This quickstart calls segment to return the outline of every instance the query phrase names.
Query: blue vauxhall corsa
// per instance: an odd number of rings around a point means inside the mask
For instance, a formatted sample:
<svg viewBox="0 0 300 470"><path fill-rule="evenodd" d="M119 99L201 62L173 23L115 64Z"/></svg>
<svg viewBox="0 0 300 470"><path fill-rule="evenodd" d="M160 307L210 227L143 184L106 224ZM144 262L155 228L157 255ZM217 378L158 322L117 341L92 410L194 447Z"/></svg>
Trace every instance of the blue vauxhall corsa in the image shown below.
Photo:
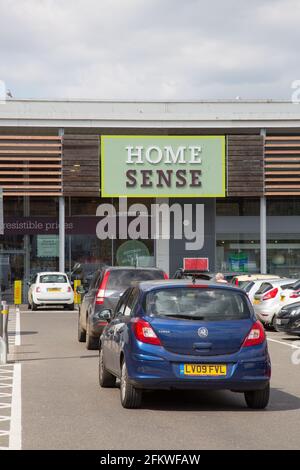
<svg viewBox="0 0 300 470"><path fill-rule="evenodd" d="M114 312L107 310L101 313L109 321L101 336L99 346L99 382L101 387L112 387L119 377L121 402L124 408L138 408L141 404L143 390L174 389L197 389L216 390L225 389L244 393L248 407L256 409L264 409L269 402L271 367L264 328L256 318L250 302L244 291L233 286L205 281L198 282L170 280L171 281L146 281L127 289L120 299Z"/></svg>

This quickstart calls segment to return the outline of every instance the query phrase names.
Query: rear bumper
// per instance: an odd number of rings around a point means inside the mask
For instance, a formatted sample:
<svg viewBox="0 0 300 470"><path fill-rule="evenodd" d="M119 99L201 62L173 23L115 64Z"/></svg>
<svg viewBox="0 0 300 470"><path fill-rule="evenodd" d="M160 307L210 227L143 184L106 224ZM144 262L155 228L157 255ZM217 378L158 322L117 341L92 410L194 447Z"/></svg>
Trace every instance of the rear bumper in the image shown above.
<svg viewBox="0 0 300 470"><path fill-rule="evenodd" d="M288 333L286 334L291 334L300 335L300 326L298 325L299 326L294 325L291 323L292 324L280 325L276 325L278 331L281 332Z"/></svg>
<svg viewBox="0 0 300 470"><path fill-rule="evenodd" d="M139 358L135 354L127 364L129 379L130 383L137 388L146 389L183 389L226 390L242 391L259 390L265 388L270 380L271 370L271 366L268 354L263 356L235 362L227 362L221 359L203 357L199 358L197 362L193 361L193 363L210 364L226 364L227 368L227 372L226 376L214 377L203 376L199 377L195 376L191 377L182 375L180 366L182 363L163 360Z"/></svg>
<svg viewBox="0 0 300 470"><path fill-rule="evenodd" d="M237 392L242 392L258 390L263 390L268 385L269 379L258 380L240 381L225 382L225 380L221 380L213 383L211 380L201 380L196 381L188 380L155 380L157 381L144 379L143 381L139 380L130 380L130 382L135 388L147 390L222 390L229 390Z"/></svg>
<svg viewBox="0 0 300 470"><path fill-rule="evenodd" d="M266 310L256 310L255 308L255 312L257 317L261 322L265 324L269 324L272 322L273 318L276 313L276 310L274 309L270 310L264 309Z"/></svg>
<svg viewBox="0 0 300 470"><path fill-rule="evenodd" d="M52 299L48 298L38 298L34 299L34 303L37 305L70 305L74 303L74 298L71 298L69 297L67 298Z"/></svg>

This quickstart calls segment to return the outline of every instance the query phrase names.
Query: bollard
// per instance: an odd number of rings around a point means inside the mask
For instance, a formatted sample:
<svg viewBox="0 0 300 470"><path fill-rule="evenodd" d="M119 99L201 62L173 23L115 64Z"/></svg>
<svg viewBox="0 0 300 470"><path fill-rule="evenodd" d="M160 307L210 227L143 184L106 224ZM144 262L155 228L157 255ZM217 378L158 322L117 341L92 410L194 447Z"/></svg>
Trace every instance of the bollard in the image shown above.
<svg viewBox="0 0 300 470"><path fill-rule="evenodd" d="M9 351L8 342L8 323L9 309L7 304L5 300L0 303L2 304L1 308L0 319L0 364L6 364L7 362L7 355Z"/></svg>

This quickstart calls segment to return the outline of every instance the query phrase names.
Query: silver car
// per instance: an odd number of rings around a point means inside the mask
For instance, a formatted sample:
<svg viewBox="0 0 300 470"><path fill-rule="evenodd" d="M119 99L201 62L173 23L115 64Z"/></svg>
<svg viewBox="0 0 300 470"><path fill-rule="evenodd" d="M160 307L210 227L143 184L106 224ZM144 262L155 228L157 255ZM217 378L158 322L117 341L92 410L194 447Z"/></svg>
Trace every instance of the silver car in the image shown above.
<svg viewBox="0 0 300 470"><path fill-rule="evenodd" d="M263 323L267 326L271 326L276 330L276 316L279 311L282 307L284 298L283 293L283 288L295 282L295 279L283 278L279 280L271 280L263 282L260 287L257 291L254 296L253 305L257 318Z"/></svg>

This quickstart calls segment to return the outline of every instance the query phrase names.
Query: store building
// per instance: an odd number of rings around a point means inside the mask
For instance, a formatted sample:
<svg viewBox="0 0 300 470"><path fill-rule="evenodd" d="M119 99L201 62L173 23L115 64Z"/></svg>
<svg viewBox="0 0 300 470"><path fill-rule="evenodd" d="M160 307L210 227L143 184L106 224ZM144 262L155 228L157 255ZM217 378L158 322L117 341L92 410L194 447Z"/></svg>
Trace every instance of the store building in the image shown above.
<svg viewBox="0 0 300 470"><path fill-rule="evenodd" d="M159 265L171 274L182 265L184 257L208 258L210 270L257 272L267 272L300 276L300 107L290 102L278 101L244 101L154 102L10 100L0 105L0 185L3 189L4 234L0 236L1 286L8 299L14 279L22 279L26 295L26 283L36 271L58 269L70 272L75 262L81 262L87 274L100 263L121 264L133 262L143 265ZM130 243L118 232L113 239L100 240L96 233L100 218L96 216L97 207L103 203L112 204L117 222L126 215L128 226L134 217L133 213L126 214L119 207L119 196L127 196L127 205L144 204L141 216L155 224L156 215L150 209L156 203L178 204L183 210L186 204L191 204L191 220L182 219L180 224L194 228L197 206L204 210L197 231L202 230L202 244L188 249L188 237L176 238L173 233L181 226L171 217L169 239L156 239L149 233ZM131 253L137 253L134 262Z"/></svg>

